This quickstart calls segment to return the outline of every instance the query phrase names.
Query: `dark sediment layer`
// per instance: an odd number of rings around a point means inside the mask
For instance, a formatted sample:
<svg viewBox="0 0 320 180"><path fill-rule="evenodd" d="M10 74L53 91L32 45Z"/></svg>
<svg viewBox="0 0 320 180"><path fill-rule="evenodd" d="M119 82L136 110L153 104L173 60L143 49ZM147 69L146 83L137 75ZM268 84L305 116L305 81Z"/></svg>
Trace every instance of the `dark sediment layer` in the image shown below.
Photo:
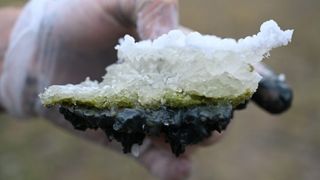
<svg viewBox="0 0 320 180"><path fill-rule="evenodd" d="M233 115L232 105L220 104L222 105L210 106L198 106L186 108L180 108L176 109L172 108L162 107L156 110L152 109L126 108L120 109L104 110L93 108L77 106L60 106L60 112L64 115L65 119L71 122L75 129L81 130L101 128L106 134L110 140L114 139L122 144L124 153L130 153L132 145L136 144L141 145L146 136L158 136L164 133L166 140L170 145L173 153L177 156L184 152L187 145L196 144L211 136L212 132L216 131L220 132L226 129Z"/></svg>

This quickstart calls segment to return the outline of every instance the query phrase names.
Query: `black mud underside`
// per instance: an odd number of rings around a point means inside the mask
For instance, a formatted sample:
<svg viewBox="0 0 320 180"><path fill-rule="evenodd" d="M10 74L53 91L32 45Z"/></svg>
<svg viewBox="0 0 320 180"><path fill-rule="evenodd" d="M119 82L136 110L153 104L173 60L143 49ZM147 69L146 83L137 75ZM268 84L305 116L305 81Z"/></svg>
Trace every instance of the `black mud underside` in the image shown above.
<svg viewBox="0 0 320 180"><path fill-rule="evenodd" d="M175 109L163 107L157 110L143 109L131 109L127 108L114 110L102 110L76 106L69 107L65 106L60 106L60 112L64 115L65 119L71 122L75 129L81 130L92 129L102 129L110 140L114 139L122 144L124 153L130 153L132 145L136 144L141 145L146 136L159 136L160 134L164 134L167 142L171 145L172 152L177 156L184 152L187 145L196 144L211 136L211 132L225 130L233 115L232 105L219 105L217 106L201 106L179 109Z"/></svg>

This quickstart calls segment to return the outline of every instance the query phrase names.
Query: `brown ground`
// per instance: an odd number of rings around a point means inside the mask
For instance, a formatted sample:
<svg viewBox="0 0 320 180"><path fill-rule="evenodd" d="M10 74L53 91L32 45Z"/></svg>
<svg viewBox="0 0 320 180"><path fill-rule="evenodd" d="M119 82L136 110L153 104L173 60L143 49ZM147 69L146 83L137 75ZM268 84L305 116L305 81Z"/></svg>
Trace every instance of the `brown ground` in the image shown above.
<svg viewBox="0 0 320 180"><path fill-rule="evenodd" d="M285 73L295 92L295 98L292 110L280 116L272 116L257 108L252 103L246 111L237 113L228 133L222 142L214 146L200 150L194 157L195 165L193 179L244 180L248 179L271 180L301 180L299 179L310 180L320 179L320 97L318 93L320 89L320 36L320 0L271 0L267 1L257 0L181 0L181 19L183 24L204 33L216 34L220 36L237 38L255 33L261 22L273 18L284 28L294 28L295 32L292 45L273 51L267 63L280 72ZM23 179L31 180L54 179L82 180L91 179L151 179L150 175L141 167L132 160L126 158L122 155L84 141L65 133L43 120L37 119L24 123L18 122L5 115L1 115L0 134L0 179L18 180ZM13 3L13 0L0 0L0 5Z"/></svg>

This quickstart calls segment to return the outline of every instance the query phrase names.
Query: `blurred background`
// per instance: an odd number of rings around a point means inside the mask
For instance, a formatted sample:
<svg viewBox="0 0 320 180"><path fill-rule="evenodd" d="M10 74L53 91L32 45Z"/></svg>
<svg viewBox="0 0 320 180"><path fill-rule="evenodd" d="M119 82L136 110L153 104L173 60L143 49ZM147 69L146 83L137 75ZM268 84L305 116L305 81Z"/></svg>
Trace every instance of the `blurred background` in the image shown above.
<svg viewBox="0 0 320 180"><path fill-rule="evenodd" d="M289 83L293 88L295 97L292 108L287 112L279 116L272 116L251 104L246 111L238 112L233 120L223 141L214 146L199 150L193 157L195 164L192 179L247 180L245 179L274 180L315 180L320 178L320 97L319 93L320 85L320 0L228 0L182 0L180 9L182 24L201 32L226 37L239 38L256 33L262 22L271 19L276 20L284 30L290 28L295 29L293 41L289 46L273 50L269 59L265 61L277 71L285 74ZM26 122L19 122L4 114L0 114L0 179L17 180L67 179L72 180L101 179L153 179L148 173L133 160L116 153L73 136L53 126L48 122L42 119ZM25 2L20 0L0 0L0 6L21 6Z"/></svg>

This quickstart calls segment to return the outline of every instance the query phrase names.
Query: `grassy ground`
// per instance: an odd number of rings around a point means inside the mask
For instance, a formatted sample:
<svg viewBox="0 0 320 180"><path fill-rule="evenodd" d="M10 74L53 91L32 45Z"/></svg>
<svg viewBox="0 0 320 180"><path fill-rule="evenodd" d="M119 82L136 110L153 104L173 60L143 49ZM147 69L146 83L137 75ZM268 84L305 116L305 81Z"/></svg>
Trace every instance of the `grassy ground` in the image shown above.
<svg viewBox="0 0 320 180"><path fill-rule="evenodd" d="M320 63L319 59L320 39L319 35L320 29L320 1L316 0L271 0L267 1L257 0L232 0L228 1L218 0L183 0L181 4L181 19L184 24L201 32L237 38L255 33L261 22L273 18L284 28L294 28L295 32L292 44L287 47L275 50L267 62L279 72L285 73L295 92L295 98L292 109L288 112L280 116L271 116L251 104L246 111L237 113L224 140L215 146L203 149L196 153L193 158L195 162L194 174L191 179L205 179L240 180L244 179L275 180L291 179L296 180L309 180L320 179L320 113L319 109L320 97L318 93L320 89ZM18 122L5 115L0 115L0 179L18 180L23 179L37 180L44 179L141 179L151 179L149 174L131 159L127 159L121 155L72 136L53 126L44 120L38 119L27 122ZM9 1L0 0L0 5L8 4Z"/></svg>

